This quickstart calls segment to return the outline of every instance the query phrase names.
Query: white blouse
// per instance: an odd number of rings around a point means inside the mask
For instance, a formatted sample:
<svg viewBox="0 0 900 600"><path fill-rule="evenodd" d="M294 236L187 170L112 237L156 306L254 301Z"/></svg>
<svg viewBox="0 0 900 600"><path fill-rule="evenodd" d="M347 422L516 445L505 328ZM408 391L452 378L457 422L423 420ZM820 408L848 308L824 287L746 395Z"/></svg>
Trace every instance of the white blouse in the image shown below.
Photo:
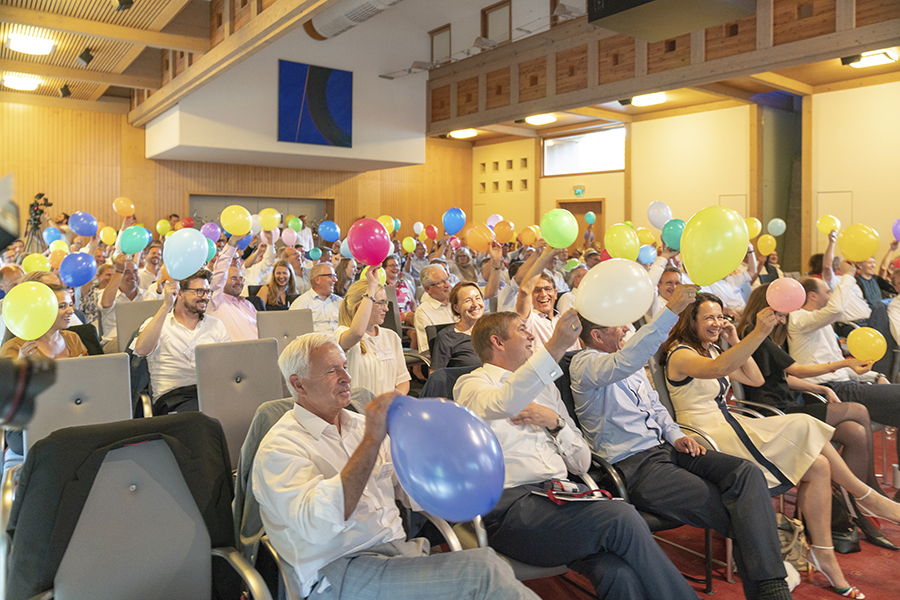
<svg viewBox="0 0 900 600"><path fill-rule="evenodd" d="M379 325L375 337L365 333L361 341L346 351L349 372L352 379L351 383L352 387L363 387L378 395L391 391L398 385L412 378L407 370L400 337L392 330ZM340 325L334 334L338 344L343 333L350 329ZM361 351L361 344L365 344L367 351L364 355Z"/></svg>

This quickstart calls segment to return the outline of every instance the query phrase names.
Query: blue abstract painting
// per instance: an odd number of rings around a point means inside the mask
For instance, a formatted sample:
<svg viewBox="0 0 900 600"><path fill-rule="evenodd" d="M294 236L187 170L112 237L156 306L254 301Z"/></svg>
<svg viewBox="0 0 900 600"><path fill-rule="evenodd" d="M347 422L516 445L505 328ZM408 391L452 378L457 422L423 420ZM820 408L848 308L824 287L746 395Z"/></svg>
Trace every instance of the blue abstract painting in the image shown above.
<svg viewBox="0 0 900 600"><path fill-rule="evenodd" d="M352 72L329 68L279 60L279 90L278 141L346 147L352 147Z"/></svg>

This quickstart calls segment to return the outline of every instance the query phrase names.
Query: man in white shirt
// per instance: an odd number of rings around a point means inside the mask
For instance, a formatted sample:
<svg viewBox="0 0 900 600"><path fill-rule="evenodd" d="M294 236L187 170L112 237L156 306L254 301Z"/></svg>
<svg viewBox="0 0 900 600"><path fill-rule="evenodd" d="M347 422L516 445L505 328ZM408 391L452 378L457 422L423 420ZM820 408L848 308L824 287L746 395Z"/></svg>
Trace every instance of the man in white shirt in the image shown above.
<svg viewBox="0 0 900 600"><path fill-rule="evenodd" d="M158 242L152 242L144 252L143 268L139 271L139 287L144 290L150 289L151 284L155 282L159 278L160 270L162 263L162 245Z"/></svg>
<svg viewBox="0 0 900 600"><path fill-rule="evenodd" d="M312 231L306 224L307 219L306 215L300 215L299 218L302 224L302 228L297 234L297 244L301 245L305 252L309 252L315 245L313 237Z"/></svg>
<svg viewBox="0 0 900 600"><path fill-rule="evenodd" d="M156 299L159 297L151 290L142 290L139 286L139 277L137 265L124 254L119 254L114 261L114 272L109 282L103 291L100 302L100 329L101 341L105 353L111 353L118 352L116 306L125 303Z"/></svg>
<svg viewBox="0 0 900 600"><path fill-rule="evenodd" d="M649 321L665 308L673 293L677 287L682 281L682 276L681 272L677 267L671 266L666 266L662 272L656 285L656 293L652 304L647 314L647 320Z"/></svg>
<svg viewBox="0 0 900 600"><path fill-rule="evenodd" d="M545 344L552 335L558 319L555 308L557 293L554 279L545 270L547 266L555 257L559 251L542 244L533 257L529 259L531 266L525 274L518 292L516 303L516 312L525 322L529 333L535 337L539 346ZM576 350L581 348L580 344L576 338L569 350Z"/></svg>
<svg viewBox="0 0 900 600"><path fill-rule="evenodd" d="M891 332L897 345L900 346L900 294L892 300L887 309L890 323ZM900 290L900 269L895 269L892 273L892 284L894 288Z"/></svg>
<svg viewBox="0 0 900 600"><path fill-rule="evenodd" d="M205 314L211 292L209 285L212 276L209 271L203 269L183 280L166 282L163 293L163 304L157 313L141 326L140 333L131 346L136 355L146 357L150 374L154 414L164 414L198 409L196 383L195 348L199 345L231 342L226 330L220 319Z"/></svg>
<svg viewBox="0 0 900 600"><path fill-rule="evenodd" d="M212 294L210 298L208 314L221 320L232 342L258 339L257 310L251 302L242 296L244 285L244 278L239 267L231 266L238 242L250 234L242 236L232 235L216 260L211 283Z"/></svg>
<svg viewBox="0 0 900 600"><path fill-rule="evenodd" d="M290 310L311 309L313 318L315 332L333 334L338 326L338 316L339 308L342 298L333 293L337 277L331 264L317 263L310 271L311 289L298 297L290 306Z"/></svg>
<svg viewBox="0 0 900 600"><path fill-rule="evenodd" d="M586 473L591 465L590 449L564 406L553 381L563 373L557 363L582 331L577 313L573 309L560 317L550 341L535 350L534 337L528 332L522 319L510 312L484 315L472 330L472 343L484 366L459 379L454 388L454 399L487 421L501 443L506 469L504 491L496 507L483 518L491 547L512 558L535 566L565 565L587 577L595 587L597 598L695 600L697 596L652 538L642 517L628 503L611 500L573 502L561 507L544 497L531 493L531 484L541 488L545 483L566 478L567 472Z"/></svg>
<svg viewBox="0 0 900 600"><path fill-rule="evenodd" d="M345 598L430 598L456 600L460 598L537 599L536 595L516 581L511 569L488 548L430 555L427 540L406 540L394 494L404 495L397 483L386 438L386 415L396 392L381 395L366 406L365 417L344 409L350 404L351 381L344 353L330 336L310 333L291 341L279 357L279 367L289 386L295 405L270 430L261 443L253 464L252 487L266 532L287 568L286 574L302 597L326 600Z"/></svg>
<svg viewBox="0 0 900 600"><path fill-rule="evenodd" d="M421 283L425 291L416 310L414 321L417 336L418 348L420 353L427 355L430 351L425 328L430 325L437 325L455 322L449 304L449 294L451 287L449 274L443 266L438 264L431 264L421 269Z"/></svg>

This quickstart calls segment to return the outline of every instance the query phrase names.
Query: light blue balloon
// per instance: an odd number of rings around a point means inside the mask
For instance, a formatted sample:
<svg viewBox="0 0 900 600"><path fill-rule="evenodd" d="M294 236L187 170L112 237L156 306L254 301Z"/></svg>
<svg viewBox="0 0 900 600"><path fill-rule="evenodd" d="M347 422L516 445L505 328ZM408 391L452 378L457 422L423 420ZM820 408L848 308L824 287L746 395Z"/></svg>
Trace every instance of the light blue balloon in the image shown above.
<svg viewBox="0 0 900 600"><path fill-rule="evenodd" d="M346 238L341 242L340 254L344 257L350 259L354 258L351 252Z"/></svg>
<svg viewBox="0 0 900 600"><path fill-rule="evenodd" d="M785 233L786 229L786 225L785 221L779 218L773 218L768 224L767 229L768 233L774 236L779 236Z"/></svg>
<svg viewBox="0 0 900 600"><path fill-rule="evenodd" d="M401 226L401 222L398 218L393 218L394 231L399 231L399 230Z"/></svg>
<svg viewBox="0 0 900 600"><path fill-rule="evenodd" d="M206 261L208 262L216 256L217 252L217 248L214 242L208 238L206 239L208 248L207 251L207 256Z"/></svg>
<svg viewBox="0 0 900 600"><path fill-rule="evenodd" d="M163 252L163 260L170 277L176 281L184 279L191 275L204 266L207 261L208 249L207 239L199 230L192 228L184 228L171 235L165 242Z"/></svg>
<svg viewBox="0 0 900 600"><path fill-rule="evenodd" d="M44 240L48 245L53 243L55 241L63 239L63 235L60 229L53 227L49 227L43 230L42 236Z"/></svg>
<svg viewBox="0 0 900 600"><path fill-rule="evenodd" d="M119 237L118 241L121 251L125 254L136 254L140 252L149 244L152 239L152 235L145 228L136 226L131 226L124 230Z"/></svg>
<svg viewBox="0 0 900 600"><path fill-rule="evenodd" d="M644 245L639 248L638 261L642 264L647 265L652 264L656 260L657 256L657 251L653 246L649 245Z"/></svg>
<svg viewBox="0 0 900 600"><path fill-rule="evenodd" d="M308 253L309 256L311 260L318 260L322 255L322 250L317 247L313 247Z"/></svg>

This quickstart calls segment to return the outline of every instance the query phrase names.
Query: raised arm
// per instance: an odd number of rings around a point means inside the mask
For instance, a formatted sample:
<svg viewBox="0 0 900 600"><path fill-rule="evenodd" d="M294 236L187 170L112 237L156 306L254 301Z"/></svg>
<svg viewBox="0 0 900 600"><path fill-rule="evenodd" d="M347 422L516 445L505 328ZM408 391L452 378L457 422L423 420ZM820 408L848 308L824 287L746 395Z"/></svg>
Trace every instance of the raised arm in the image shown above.
<svg viewBox="0 0 900 600"><path fill-rule="evenodd" d="M485 300L495 297L499 291L500 287L500 274L502 267L502 246L496 242L492 242L489 252L491 259L491 272L487 281L484 294Z"/></svg>
<svg viewBox="0 0 900 600"><path fill-rule="evenodd" d="M386 418L388 409L394 398L399 394L395 390L377 397L365 406L365 432L361 442L341 471L340 477L343 488L344 504L344 520L348 520L355 510L369 479L379 454L380 449L385 438L387 425Z"/></svg>
<svg viewBox="0 0 900 600"><path fill-rule="evenodd" d="M173 306L177 292L178 286L177 282L170 280L165 285L163 297L163 304L147 325L139 334L135 342L135 353L139 356L147 356L156 348L166 316Z"/></svg>
<svg viewBox="0 0 900 600"><path fill-rule="evenodd" d="M834 258L834 248L838 233L835 229L829 233L826 249L823 254L822 275L823 281L830 282L834 275L832 266Z"/></svg>
<svg viewBox="0 0 900 600"><path fill-rule="evenodd" d="M114 259L114 271L112 277L103 291L100 304L101 308L110 308L115 304L115 300L119 287L123 277L125 263L128 259L128 255L120 254Z"/></svg>
<svg viewBox="0 0 900 600"><path fill-rule="evenodd" d="M877 274L879 277L886 278L888 272L888 268L890 264L892 255L897 249L900 244L900 241L896 240L893 240L879 267Z"/></svg>
<svg viewBox="0 0 900 600"><path fill-rule="evenodd" d="M221 302L233 258L237 251L236 247L238 243L249 235L249 233L244 235L232 235L229 239L219 255L216 257L212 280L210 286L211 293L210 302L213 306L218 306Z"/></svg>
<svg viewBox="0 0 900 600"><path fill-rule="evenodd" d="M371 268L366 271L367 293L359 304L356 313L353 318L349 329L343 332L338 341L343 350L347 351L362 340L368 326L374 302L374 296L380 288L377 269Z"/></svg>
<svg viewBox="0 0 900 600"><path fill-rule="evenodd" d="M538 256L525 275L520 286L516 303L516 312L522 319L527 319L531 313L533 307L532 294L540 275L548 265L555 252L544 243L537 248L533 256ZM520 271L525 268L524 264Z"/></svg>

